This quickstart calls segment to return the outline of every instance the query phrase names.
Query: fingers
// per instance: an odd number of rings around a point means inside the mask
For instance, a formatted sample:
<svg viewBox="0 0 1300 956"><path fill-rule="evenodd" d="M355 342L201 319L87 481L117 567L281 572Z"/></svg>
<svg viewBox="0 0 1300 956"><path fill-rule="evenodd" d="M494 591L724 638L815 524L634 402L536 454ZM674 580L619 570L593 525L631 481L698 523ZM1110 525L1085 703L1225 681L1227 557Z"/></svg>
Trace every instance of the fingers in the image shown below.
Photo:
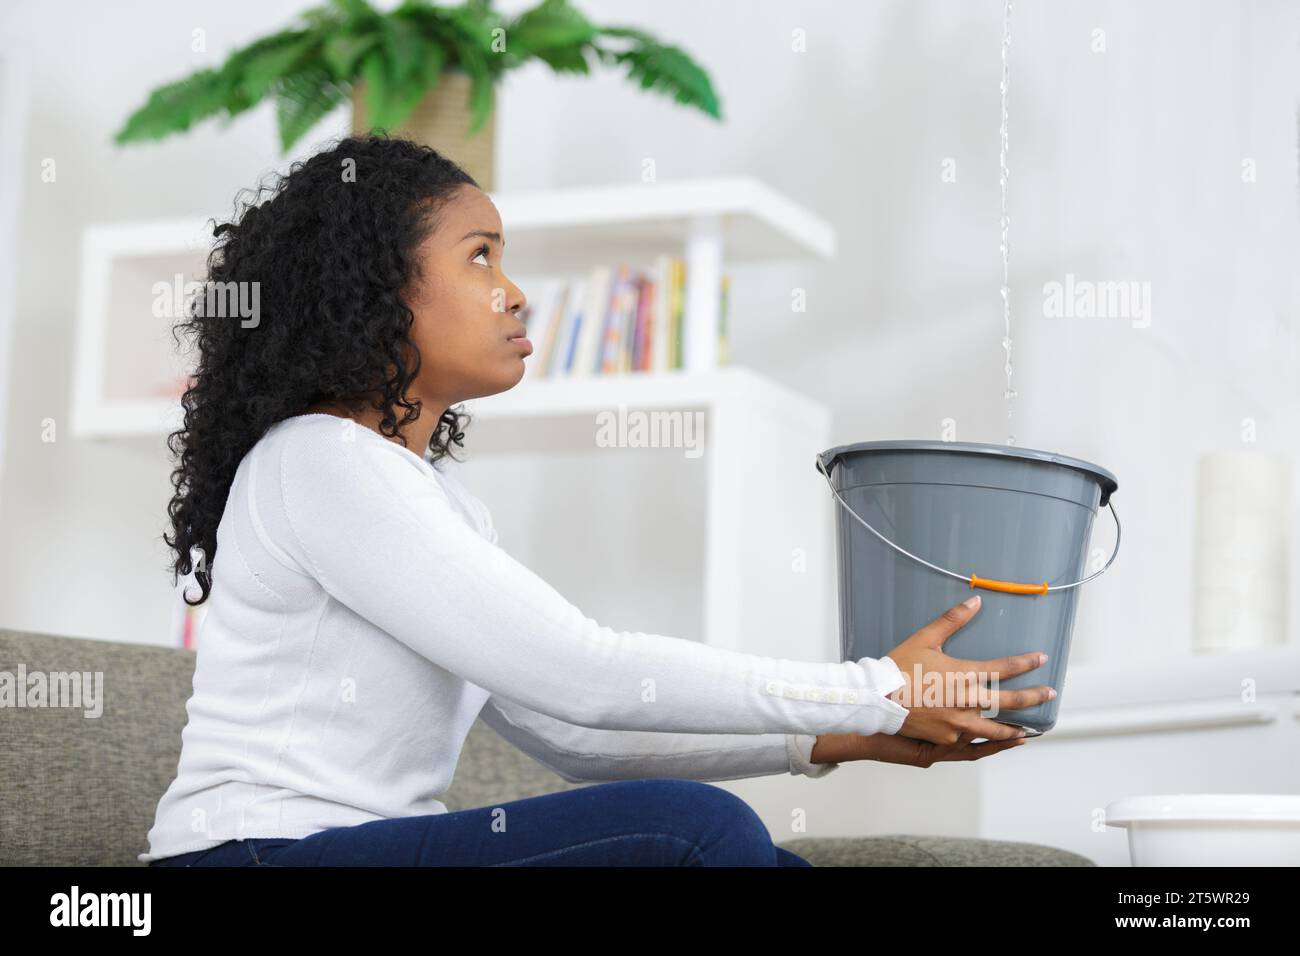
<svg viewBox="0 0 1300 956"><path fill-rule="evenodd" d="M933 745L937 750L945 752L957 752L963 750L975 736L974 732L966 731L960 731L955 741Z"/></svg>
<svg viewBox="0 0 1300 956"><path fill-rule="evenodd" d="M955 750L968 746L983 746L969 743L976 738L984 738L990 741L999 741L1020 738L1024 732L1023 728L991 719L974 716L965 717L963 711L949 720L947 728L934 736L927 735L923 737L941 749Z"/></svg>
<svg viewBox="0 0 1300 956"><path fill-rule="evenodd" d="M976 760L1025 744L1029 737L1012 736L997 740L983 740L979 743L970 743L980 734L967 730L960 732L955 743L935 746L940 754L935 760ZM1018 733L1021 728L1010 728Z"/></svg>
<svg viewBox="0 0 1300 956"><path fill-rule="evenodd" d="M1054 690L1050 687L1043 685L1037 687L1020 689L992 691L988 692L990 703L985 709L996 707L997 711L1022 709L1038 705L1054 698Z"/></svg>
<svg viewBox="0 0 1300 956"><path fill-rule="evenodd" d="M962 602L946 610L937 618L920 629L910 638L927 647L940 648L948 638L968 622L978 611L981 602L979 595L974 595L975 607L969 607Z"/></svg>
<svg viewBox="0 0 1300 956"><path fill-rule="evenodd" d="M1023 728L1016 726L1002 723L992 719L975 717L970 720L965 729L973 736L983 737L992 742L1003 741L1022 737L1025 732Z"/></svg>
<svg viewBox="0 0 1300 956"><path fill-rule="evenodd" d="M897 701L909 707L936 706L940 698L942 707L949 709L991 711L990 717L1001 711L1030 708L1054 699L1056 691L1048 685L1014 689L994 689L986 684L982 675L977 672L954 672L944 675L946 679L941 689L936 687L932 693L916 691L907 685L908 697ZM903 688L890 695L891 699L903 695Z"/></svg>
<svg viewBox="0 0 1300 956"><path fill-rule="evenodd" d="M996 673L1000 681L1025 673L1045 664L1049 658L1046 654L1039 652L1027 652L1027 653L986 660L978 660L954 659L961 667L974 671L985 673Z"/></svg>

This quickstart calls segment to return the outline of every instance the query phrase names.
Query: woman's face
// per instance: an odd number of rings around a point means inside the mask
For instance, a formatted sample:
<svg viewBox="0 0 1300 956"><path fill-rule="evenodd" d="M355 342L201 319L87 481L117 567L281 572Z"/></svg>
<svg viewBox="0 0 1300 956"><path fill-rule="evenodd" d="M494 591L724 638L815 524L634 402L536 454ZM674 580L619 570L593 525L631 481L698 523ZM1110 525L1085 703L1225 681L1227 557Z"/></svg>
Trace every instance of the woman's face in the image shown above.
<svg viewBox="0 0 1300 956"><path fill-rule="evenodd" d="M439 225L417 250L420 274L414 277L405 300L415 316L411 336L421 354L421 369L411 391L429 405L440 410L467 399L499 393L517 385L525 371L524 358L533 348L521 337L525 326L517 314L527 302L524 293L507 278L503 270L504 231L498 211L483 191L465 183L453 199L443 206Z"/></svg>

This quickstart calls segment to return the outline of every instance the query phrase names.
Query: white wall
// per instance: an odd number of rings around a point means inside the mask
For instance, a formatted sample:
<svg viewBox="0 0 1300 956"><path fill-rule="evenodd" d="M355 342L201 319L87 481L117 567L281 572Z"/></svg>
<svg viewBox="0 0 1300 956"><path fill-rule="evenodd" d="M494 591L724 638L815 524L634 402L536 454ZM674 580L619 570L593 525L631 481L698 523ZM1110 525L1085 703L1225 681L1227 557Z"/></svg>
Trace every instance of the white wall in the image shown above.
<svg viewBox="0 0 1300 956"><path fill-rule="evenodd" d="M1020 0L1013 14L1010 123L1010 201L1017 444L1088 458L1117 473L1125 551L1082 601L1074 652L1080 662L1179 652L1190 644L1195 459L1203 452L1239 447L1242 419L1258 420L1258 448L1292 455L1300 429L1297 392L1297 103L1300 15L1288 0L1045 3ZM498 189L535 188L636 180L650 157L660 178L753 173L830 219L840 233L838 262L735 270L732 358L830 403L836 414L835 442L938 436L942 419L956 419L958 440L1005 441L998 246L999 1L811 3L583 0L579 5L600 23L634 23L683 46L708 67L723 102L723 125L609 74L560 80L536 66L512 77L500 96ZM285 0L232 0L200 9L159 0L130 5L15 2L0 8L0 36L25 38L33 62L31 123L26 146L16 350L8 408L9 444L0 515L0 625L120 640L166 643L173 605L164 544L167 464L161 444L150 452L71 440L67 428L79 228L87 222L156 216L228 214L236 190L288 161L278 155L269 108L148 146L112 147L109 136L151 87L221 58L228 49L284 24L302 4ZM654 602L611 595L574 574L551 542L529 541L518 472L506 476L483 460L466 466L477 491L493 507L505 543L522 556L546 551L556 584L598 618ZM1042 284L1070 273L1081 279L1150 281L1153 307L1149 329L1122 319L1045 319ZM316 141L346 128L342 110L314 132ZM209 53L189 52L192 28L206 28ZM790 312L792 288L808 289L809 312ZM53 445L39 438L47 416L63 429ZM42 159L57 160L57 183L40 182ZM656 622L620 617L609 624L655 630ZM790 52L794 29L806 30L806 53ZM1242 183L1242 159L1254 160L1258 181ZM944 159L956 161L957 182L941 181ZM1105 30L1106 52L1091 51L1096 27ZM1109 545L1108 517L1101 517L1097 541Z"/></svg>

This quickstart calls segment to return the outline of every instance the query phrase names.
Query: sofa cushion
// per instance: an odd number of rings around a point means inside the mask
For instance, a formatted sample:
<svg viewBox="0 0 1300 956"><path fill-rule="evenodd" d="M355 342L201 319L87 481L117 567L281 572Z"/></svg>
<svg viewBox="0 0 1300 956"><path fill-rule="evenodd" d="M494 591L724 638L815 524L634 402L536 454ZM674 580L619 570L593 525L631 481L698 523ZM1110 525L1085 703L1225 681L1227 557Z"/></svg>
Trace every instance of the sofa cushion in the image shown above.
<svg viewBox="0 0 1300 956"><path fill-rule="evenodd" d="M892 867L899 866L1095 866L1094 861L1073 852L1033 843L972 838L891 834L879 836L846 838L800 838L777 844L819 867L852 866Z"/></svg>
<svg viewBox="0 0 1300 956"><path fill-rule="evenodd" d="M102 714L88 717L82 709L49 706L6 708L0 723L0 747L9 768L0 798L0 865L140 865L135 854L145 852L157 802L176 773L186 702L192 690L193 654L188 650L5 630L0 630L0 670L16 675L23 666L27 672L102 674Z"/></svg>
<svg viewBox="0 0 1300 956"><path fill-rule="evenodd" d="M5 753L7 772L0 794L0 865L141 865L136 856L146 851L157 803L176 775L195 665L195 652L181 648L76 638L0 628L0 672L103 674L102 714L87 717L84 710L59 707L14 707L0 711L0 753ZM443 799L449 810L467 809L585 785L570 783L511 746L481 721L474 722L450 789Z"/></svg>

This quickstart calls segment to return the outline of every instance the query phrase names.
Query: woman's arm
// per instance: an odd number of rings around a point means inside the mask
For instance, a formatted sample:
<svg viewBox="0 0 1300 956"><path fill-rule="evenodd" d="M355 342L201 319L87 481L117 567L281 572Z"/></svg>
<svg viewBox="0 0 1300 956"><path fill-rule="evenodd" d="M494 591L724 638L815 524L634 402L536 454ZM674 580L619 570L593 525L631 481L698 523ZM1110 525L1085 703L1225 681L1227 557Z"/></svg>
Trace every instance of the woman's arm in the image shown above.
<svg viewBox="0 0 1300 956"><path fill-rule="evenodd" d="M838 762L813 763L811 757L820 739L814 735L786 734L748 735L696 734L689 735L654 731L610 731L582 727L541 714L502 698L490 697L479 717L506 740L570 782L669 777L710 781L784 773L819 778L838 768ZM499 545L499 536L489 509L452 474L441 473L473 510L481 534L491 545ZM828 752L824 743L817 755Z"/></svg>
<svg viewBox="0 0 1300 956"><path fill-rule="evenodd" d="M373 433L348 440L323 417L286 431L267 457L289 529L283 549L336 600L429 660L489 692L561 721L599 729L741 734L897 733L909 711L885 696L905 684L903 676L890 658L838 662L812 662L758 656L655 633L616 631L586 616L540 577L475 531L415 454Z"/></svg>
<svg viewBox="0 0 1300 956"><path fill-rule="evenodd" d="M820 777L838 767L836 763L812 764L804 757L814 746L816 737L782 734L698 734L589 728L573 724L531 710L505 698L489 697L479 718L508 742L569 782L590 782L628 779L675 778L705 781L729 780L785 773Z"/></svg>

